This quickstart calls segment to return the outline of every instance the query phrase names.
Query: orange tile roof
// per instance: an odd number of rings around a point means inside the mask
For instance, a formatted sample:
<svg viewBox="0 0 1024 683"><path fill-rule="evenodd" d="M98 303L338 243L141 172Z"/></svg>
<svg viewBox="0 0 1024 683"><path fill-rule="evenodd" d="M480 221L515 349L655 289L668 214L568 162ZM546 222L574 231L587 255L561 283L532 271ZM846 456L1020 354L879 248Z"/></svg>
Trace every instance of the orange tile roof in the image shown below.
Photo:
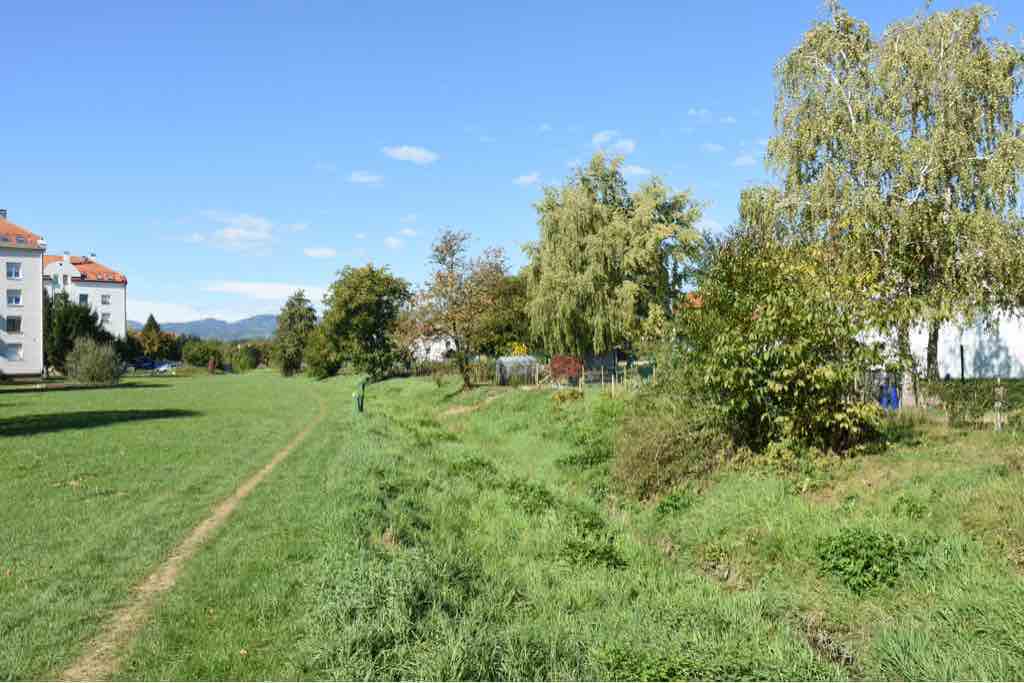
<svg viewBox="0 0 1024 683"><path fill-rule="evenodd" d="M127 284L127 278L121 273L113 270L87 257L75 256L69 256L70 262L80 273L81 277L72 278L76 281L103 282L112 282L122 284ZM55 255L45 255L44 260L44 268L49 265L63 260L63 256Z"/></svg>
<svg viewBox="0 0 1024 683"><path fill-rule="evenodd" d="M40 244L42 238L28 230L5 219L0 216L0 246L5 247L29 248L36 249L43 248Z"/></svg>

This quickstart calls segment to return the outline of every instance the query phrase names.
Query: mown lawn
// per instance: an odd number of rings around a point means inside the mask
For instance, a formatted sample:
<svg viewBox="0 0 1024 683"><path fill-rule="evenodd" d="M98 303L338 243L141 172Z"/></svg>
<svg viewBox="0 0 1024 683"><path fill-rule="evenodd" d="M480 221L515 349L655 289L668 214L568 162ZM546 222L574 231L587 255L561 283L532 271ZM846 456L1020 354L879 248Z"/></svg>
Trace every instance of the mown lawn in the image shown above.
<svg viewBox="0 0 1024 683"><path fill-rule="evenodd" d="M209 510L293 437L318 412L317 385L302 379L287 382L268 372L251 375L131 380L116 388L33 392L10 386L0 387L0 679L44 678L58 674L81 650L114 608L128 599L130 588L149 573Z"/></svg>
<svg viewBox="0 0 1024 683"><path fill-rule="evenodd" d="M585 401L556 404L549 393L490 389L455 396L427 380L398 380L369 387L366 416L355 417L347 405L353 381L341 378L314 387L337 397L340 408L244 502L216 540L196 556L126 657L122 679L603 679L662 678L905 679L1024 679L1024 511L1019 436L953 432L929 419L904 431L901 441L886 454L866 456L808 479L735 471L645 505L617 497L608 477L609 451L600 437L621 405L592 393ZM824 565L821 548L853 538L853 554ZM875 548L866 569L857 565L863 547ZM878 579L858 584L850 576Z"/></svg>

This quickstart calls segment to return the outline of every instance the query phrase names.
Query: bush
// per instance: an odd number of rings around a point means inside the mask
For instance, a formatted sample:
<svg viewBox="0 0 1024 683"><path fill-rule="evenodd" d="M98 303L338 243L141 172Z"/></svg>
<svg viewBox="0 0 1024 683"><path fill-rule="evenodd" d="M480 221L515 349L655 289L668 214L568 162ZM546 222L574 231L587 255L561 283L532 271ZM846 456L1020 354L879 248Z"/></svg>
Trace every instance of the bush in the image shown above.
<svg viewBox="0 0 1024 683"><path fill-rule="evenodd" d="M321 324L308 337L304 351L303 358L307 374L315 379L325 379L338 373L341 366L341 359L337 346Z"/></svg>
<svg viewBox="0 0 1024 683"><path fill-rule="evenodd" d="M259 348L250 344L240 344L233 352L231 356L231 362L233 369L237 372L245 372L258 368L262 361L262 357Z"/></svg>
<svg viewBox="0 0 1024 683"><path fill-rule="evenodd" d="M929 382L927 390L930 395L938 397L944 407L949 425L956 428L976 428L982 425L982 420L985 414L994 408L995 398L994 387L985 383L972 381L968 382L954 380L940 381Z"/></svg>
<svg viewBox="0 0 1024 683"><path fill-rule="evenodd" d="M118 383L123 371L123 364L113 344L98 342L90 337L81 337L75 340L73 348L65 360L67 375L74 381L85 384L98 385L113 385Z"/></svg>
<svg viewBox="0 0 1024 683"><path fill-rule="evenodd" d="M198 340L193 340L187 341L182 350L182 359L188 364L195 367L207 367L212 358L215 364L215 368L221 367L223 362L223 357L220 345L215 342Z"/></svg>
<svg viewBox="0 0 1024 683"><path fill-rule="evenodd" d="M854 593L862 594L877 587L892 586L900 574L902 565L909 555L906 543L887 533L864 528L847 528L833 536L823 539L819 545L818 554L821 569L836 578Z"/></svg>

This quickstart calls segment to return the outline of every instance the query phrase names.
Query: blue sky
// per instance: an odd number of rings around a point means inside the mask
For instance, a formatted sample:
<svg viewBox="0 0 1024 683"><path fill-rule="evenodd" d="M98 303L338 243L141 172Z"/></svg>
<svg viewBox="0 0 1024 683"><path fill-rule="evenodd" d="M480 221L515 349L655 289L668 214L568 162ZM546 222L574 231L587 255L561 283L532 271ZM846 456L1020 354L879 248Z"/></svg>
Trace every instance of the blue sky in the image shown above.
<svg viewBox="0 0 1024 683"><path fill-rule="evenodd" d="M777 3L722 1L695 3L470 2L174 3L5 3L0 12L4 44L0 89L0 206L9 209L10 219L48 238L50 252L90 253L129 276L129 318L155 313L164 323L213 316L231 320L278 310L284 295L301 285L316 298L345 264L382 263L417 284L424 280L430 240L442 225L471 231L477 246L503 245L516 266L523 263L519 245L537 236L534 206L544 183L559 183L597 148L624 154L632 183L655 174L706 203L706 226L731 223L740 189L765 180L762 145L772 132L773 66L824 8L818 0ZM879 33L887 22L914 14L920 2L849 0L845 6ZM999 0L993 34L1007 39L1009 25L1024 26L1022 3Z"/></svg>

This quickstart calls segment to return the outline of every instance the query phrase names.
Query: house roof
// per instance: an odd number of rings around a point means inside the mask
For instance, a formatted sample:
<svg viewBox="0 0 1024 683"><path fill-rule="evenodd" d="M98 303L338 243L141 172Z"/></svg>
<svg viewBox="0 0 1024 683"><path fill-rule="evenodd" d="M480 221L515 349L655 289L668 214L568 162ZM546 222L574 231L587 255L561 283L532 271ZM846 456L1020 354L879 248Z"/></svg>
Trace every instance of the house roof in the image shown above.
<svg viewBox="0 0 1024 683"><path fill-rule="evenodd" d="M0 216L0 246L7 247L38 249L45 248L45 243L41 237L24 228L9 221Z"/></svg>
<svg viewBox="0 0 1024 683"><path fill-rule="evenodd" d="M76 281L101 282L112 282L120 284L127 284L127 279L122 273L113 270L88 257L76 256L69 256L70 264L82 275L72 279ZM63 257L56 255L46 255L44 259L44 268L54 263L62 262Z"/></svg>

